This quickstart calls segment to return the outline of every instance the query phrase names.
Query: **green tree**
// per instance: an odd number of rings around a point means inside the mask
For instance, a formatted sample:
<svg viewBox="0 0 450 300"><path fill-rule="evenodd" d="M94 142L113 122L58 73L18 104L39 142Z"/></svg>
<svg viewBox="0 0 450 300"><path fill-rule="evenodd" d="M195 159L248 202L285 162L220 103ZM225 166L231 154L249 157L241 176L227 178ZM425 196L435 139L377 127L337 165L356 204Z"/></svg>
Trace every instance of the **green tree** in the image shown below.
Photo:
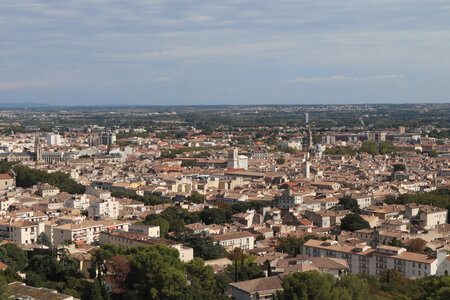
<svg viewBox="0 0 450 300"><path fill-rule="evenodd" d="M24 270L25 266L26 266L28 261L26 252L16 245L11 243L6 243L8 244L1 245L0 248L0 261L4 263L10 267L16 270Z"/></svg>
<svg viewBox="0 0 450 300"><path fill-rule="evenodd" d="M379 143L379 153L382 154L390 154L395 151L395 148L391 141L384 141Z"/></svg>
<svg viewBox="0 0 450 300"><path fill-rule="evenodd" d="M395 237L388 243L388 245L396 247L404 247L404 244L399 240Z"/></svg>
<svg viewBox="0 0 450 300"><path fill-rule="evenodd" d="M289 189L290 189L290 188L289 184L285 183L283 184L279 187L280 190Z"/></svg>
<svg viewBox="0 0 450 300"><path fill-rule="evenodd" d="M38 236L36 243L42 245L44 245L50 247L52 246L52 244L49 238L46 234L45 232L41 232Z"/></svg>
<svg viewBox="0 0 450 300"><path fill-rule="evenodd" d="M170 223L166 220L162 218L157 218L149 221L144 223L148 225L152 225L159 226L160 228L160 235L161 237L165 237L169 231Z"/></svg>
<svg viewBox="0 0 450 300"><path fill-rule="evenodd" d="M349 210L350 210L354 213L355 213L359 214L361 211L358 203L357 200L351 197L352 196L345 196L339 199L338 207L342 209Z"/></svg>
<svg viewBox="0 0 450 300"><path fill-rule="evenodd" d="M403 164L394 164L393 167L394 172L401 171L405 171L406 169L405 165Z"/></svg>
<svg viewBox="0 0 450 300"><path fill-rule="evenodd" d="M281 157L276 159L276 163L280 165L284 164L286 160L284 159L286 158Z"/></svg>
<svg viewBox="0 0 450 300"><path fill-rule="evenodd" d="M373 142L370 142L367 141L363 142L359 150L359 152L367 153L372 155L374 156L378 154L378 148L377 143Z"/></svg>
<svg viewBox="0 0 450 300"><path fill-rule="evenodd" d="M161 245L157 245L150 247L134 247L127 256L129 260L130 267L130 271L127 278L127 284L128 288L132 293L125 294L128 299L131 295L135 299L179 299L183 297L183 291L187 285L183 263L178 259L179 254L176 249Z"/></svg>
<svg viewBox="0 0 450 300"><path fill-rule="evenodd" d="M289 255L295 256L302 253L302 247L305 239L288 236L289 237L284 237L280 238L280 245L276 247L276 251L291 254Z"/></svg>
<svg viewBox="0 0 450 300"><path fill-rule="evenodd" d="M343 218L341 219L341 223L340 228L343 230L354 231L367 228L371 228L370 227L369 223L365 220L358 214L348 214Z"/></svg>
<svg viewBox="0 0 450 300"><path fill-rule="evenodd" d="M320 273L313 271L307 272L299 272L287 275L283 277L282 288L283 286L283 291L277 293L276 298L278 300L289 300L293 299L300 300L311 300L309 299L326 300L338 299L335 291L333 291L334 280L331 275L321 275Z"/></svg>
<svg viewBox="0 0 450 300"><path fill-rule="evenodd" d="M192 203L204 203L206 196L201 194L197 192L193 192L192 194L187 197L186 196L186 200Z"/></svg>
<svg viewBox="0 0 450 300"><path fill-rule="evenodd" d="M176 239L181 242L185 245L194 248L194 256L207 260L219 258L225 256L227 252L224 247L217 243L211 235L204 233L197 234L186 234L181 236Z"/></svg>
<svg viewBox="0 0 450 300"><path fill-rule="evenodd" d="M219 208L212 208L208 209L204 209L200 214L200 218L202 222L208 225L211 224L222 224L226 223L230 221L232 217L233 212L229 209Z"/></svg>
<svg viewBox="0 0 450 300"><path fill-rule="evenodd" d="M350 274L346 274L348 275L343 276L336 282L336 286L339 287L343 288L351 292L351 299L366 299L371 297L370 292L370 284L361 277L357 275Z"/></svg>

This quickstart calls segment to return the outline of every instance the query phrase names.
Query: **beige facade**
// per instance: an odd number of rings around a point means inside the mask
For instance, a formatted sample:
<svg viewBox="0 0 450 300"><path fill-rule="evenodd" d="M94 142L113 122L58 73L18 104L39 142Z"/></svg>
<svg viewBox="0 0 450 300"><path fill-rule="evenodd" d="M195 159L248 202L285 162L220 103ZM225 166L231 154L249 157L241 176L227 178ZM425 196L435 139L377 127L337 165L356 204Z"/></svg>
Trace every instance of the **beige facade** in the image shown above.
<svg viewBox="0 0 450 300"><path fill-rule="evenodd" d="M407 252L405 248L381 245L374 249L362 243L356 247L344 244L340 244L336 241L325 241L309 240L304 245L303 250L303 254L313 257L332 257L346 259L350 268L350 272L355 274L364 273L379 276L384 270L395 269L407 278L418 277L424 277L438 274L437 270L440 265L446 262L445 257L441 256L439 258L411 252Z"/></svg>
<svg viewBox="0 0 450 300"><path fill-rule="evenodd" d="M76 244L89 244L99 241L99 236L101 231L118 229L123 230L128 230L129 223L124 221L119 221L115 220L111 221L97 221L87 220L89 221L84 221L77 224L70 223L62 225L56 226L46 227L53 232L48 236L52 236L52 243L57 245L66 240L72 241Z"/></svg>
<svg viewBox="0 0 450 300"><path fill-rule="evenodd" d="M37 223L28 221L14 222L9 222L8 220L4 220L6 221L0 224L0 238L14 242L22 244L30 244L35 243L39 234L39 227Z"/></svg>
<svg viewBox="0 0 450 300"><path fill-rule="evenodd" d="M0 190L2 190L7 189L11 187L15 187L15 178L11 176L8 174L0 174Z"/></svg>
<svg viewBox="0 0 450 300"><path fill-rule="evenodd" d="M160 237L160 226L155 226L140 224L131 224L129 227L128 231L130 232L137 233L152 237Z"/></svg>
<svg viewBox="0 0 450 300"><path fill-rule="evenodd" d="M240 248L244 250L250 250L254 248L254 236L252 233L244 231L245 232L236 232L223 234L214 236L215 241L221 244L227 251L231 251L236 248Z"/></svg>
<svg viewBox="0 0 450 300"><path fill-rule="evenodd" d="M101 202L91 203L88 208L88 217L102 216L106 216L114 219L118 218L119 214L120 203L117 201L113 200L113 198L109 198L111 199L104 200Z"/></svg>
<svg viewBox="0 0 450 300"><path fill-rule="evenodd" d="M154 238L141 234L117 230L110 232L105 231L100 233L100 238L99 240L100 244L113 244L119 246L124 246L129 247L147 245L155 245L159 244L168 246L177 249L179 253L179 258L184 262L188 262L194 258L193 252L193 248L188 247L184 246L180 243L173 241L164 239Z"/></svg>

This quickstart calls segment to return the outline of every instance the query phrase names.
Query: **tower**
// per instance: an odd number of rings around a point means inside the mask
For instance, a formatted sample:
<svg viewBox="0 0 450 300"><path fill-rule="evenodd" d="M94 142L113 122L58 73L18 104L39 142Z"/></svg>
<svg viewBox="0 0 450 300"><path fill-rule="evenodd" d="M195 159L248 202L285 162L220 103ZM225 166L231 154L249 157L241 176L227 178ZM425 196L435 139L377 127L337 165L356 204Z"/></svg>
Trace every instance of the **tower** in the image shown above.
<svg viewBox="0 0 450 300"><path fill-rule="evenodd" d="M238 150L237 148L233 148L228 150L227 168L231 169L235 169L238 168Z"/></svg>
<svg viewBox="0 0 450 300"><path fill-rule="evenodd" d="M35 139L35 149L36 161L38 162L42 161L42 150L40 142L40 136L39 132L36 132Z"/></svg>
<svg viewBox="0 0 450 300"><path fill-rule="evenodd" d="M305 124L309 124L309 113L307 113L309 112L305 113Z"/></svg>
<svg viewBox="0 0 450 300"><path fill-rule="evenodd" d="M304 174L303 174L305 178L310 178L310 174L311 164L309 161L310 160L307 160L304 165Z"/></svg>
<svg viewBox="0 0 450 300"><path fill-rule="evenodd" d="M309 133L307 134L309 134L309 138L308 139L309 144L308 146L310 152L313 148L313 142L311 128L312 127L308 126Z"/></svg>

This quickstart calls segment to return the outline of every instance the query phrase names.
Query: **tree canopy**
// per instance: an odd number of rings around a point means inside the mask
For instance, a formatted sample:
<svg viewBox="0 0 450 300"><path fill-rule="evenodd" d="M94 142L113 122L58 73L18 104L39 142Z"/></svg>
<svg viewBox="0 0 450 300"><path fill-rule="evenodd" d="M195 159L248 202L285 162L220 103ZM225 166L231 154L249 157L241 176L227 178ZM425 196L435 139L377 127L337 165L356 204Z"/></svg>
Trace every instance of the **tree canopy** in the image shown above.
<svg viewBox="0 0 450 300"><path fill-rule="evenodd" d="M340 228L343 230L354 231L367 228L371 228L370 227L369 223L365 220L358 214L348 214L343 218L341 219L341 223Z"/></svg>

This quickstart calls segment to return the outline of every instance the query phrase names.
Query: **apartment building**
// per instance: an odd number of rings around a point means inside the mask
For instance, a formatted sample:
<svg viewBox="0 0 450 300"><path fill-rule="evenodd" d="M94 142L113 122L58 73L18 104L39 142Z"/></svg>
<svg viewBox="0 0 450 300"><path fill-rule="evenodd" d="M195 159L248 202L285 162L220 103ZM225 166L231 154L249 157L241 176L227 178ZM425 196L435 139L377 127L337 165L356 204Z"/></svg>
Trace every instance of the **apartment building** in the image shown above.
<svg viewBox="0 0 450 300"><path fill-rule="evenodd" d="M129 232L137 233L152 237L160 237L160 226L154 225L135 224L131 224L128 229Z"/></svg>
<svg viewBox="0 0 450 300"><path fill-rule="evenodd" d="M282 209L289 209L297 206L303 203L303 198L302 196L298 194L294 194L290 189L287 189L283 190L282 195L278 197L278 207Z"/></svg>
<svg viewBox="0 0 450 300"><path fill-rule="evenodd" d="M336 241L330 240L325 241L309 240L304 245L303 250L303 254L313 257L328 257L341 258L347 260L351 273L357 274L360 273L365 273L378 276L382 274L384 270L395 269L407 278L418 277L424 277L432 275L441 275L438 271L439 266L446 263L446 254L439 251L437 257L417 253L409 252L404 248L382 245L374 249L366 245L365 243L354 246L344 244L340 244Z"/></svg>
<svg viewBox="0 0 450 300"><path fill-rule="evenodd" d="M80 210L84 210L88 209L90 203L89 199L86 194L82 194L84 195L73 195L72 198L69 199L65 201L65 206L71 208L75 208Z"/></svg>
<svg viewBox="0 0 450 300"><path fill-rule="evenodd" d="M57 245L66 240L70 240L79 245L82 244L90 244L98 241L100 232L107 230L112 230L117 229L124 230L128 230L130 223L125 221L113 220L105 220L99 221L88 220L77 223L69 223L57 226L52 226L52 224L45 225L45 228L47 235L52 238L52 243Z"/></svg>
<svg viewBox="0 0 450 300"><path fill-rule="evenodd" d="M92 203L89 205L88 210L88 217L102 216L106 216L114 219L118 218L119 214L120 203L119 202L114 200L114 198L109 198L111 199L106 199L100 202Z"/></svg>
<svg viewBox="0 0 450 300"><path fill-rule="evenodd" d="M39 234L38 225L37 223L29 221L22 221L12 222L9 220L3 220L0 224L0 238L3 239L22 244L30 244L35 243Z"/></svg>
<svg viewBox="0 0 450 300"><path fill-rule="evenodd" d="M38 189L38 194L42 197L49 197L54 196L60 193L60 189L47 184L43 184L45 185L40 185Z"/></svg>
<svg viewBox="0 0 450 300"><path fill-rule="evenodd" d="M231 251L236 248L240 248L244 250L250 250L254 248L254 236L252 233L245 231L241 232L235 232L218 235L213 236L215 241L224 247L227 251Z"/></svg>
<svg viewBox="0 0 450 300"><path fill-rule="evenodd" d="M147 245L165 245L177 249L179 253L179 257L181 261L188 262L194 258L193 252L193 248L188 247L184 246L180 243L170 240L152 237L145 235L137 233L127 232L120 230L115 230L111 231L104 231L100 233L99 240L100 244L113 244L119 246L124 246L129 247Z"/></svg>
<svg viewBox="0 0 450 300"><path fill-rule="evenodd" d="M441 224L445 224L447 221L447 217L448 211L445 209L433 206L413 203L405 205L405 217L409 219L412 224L418 225L423 227L427 229L431 229Z"/></svg>

